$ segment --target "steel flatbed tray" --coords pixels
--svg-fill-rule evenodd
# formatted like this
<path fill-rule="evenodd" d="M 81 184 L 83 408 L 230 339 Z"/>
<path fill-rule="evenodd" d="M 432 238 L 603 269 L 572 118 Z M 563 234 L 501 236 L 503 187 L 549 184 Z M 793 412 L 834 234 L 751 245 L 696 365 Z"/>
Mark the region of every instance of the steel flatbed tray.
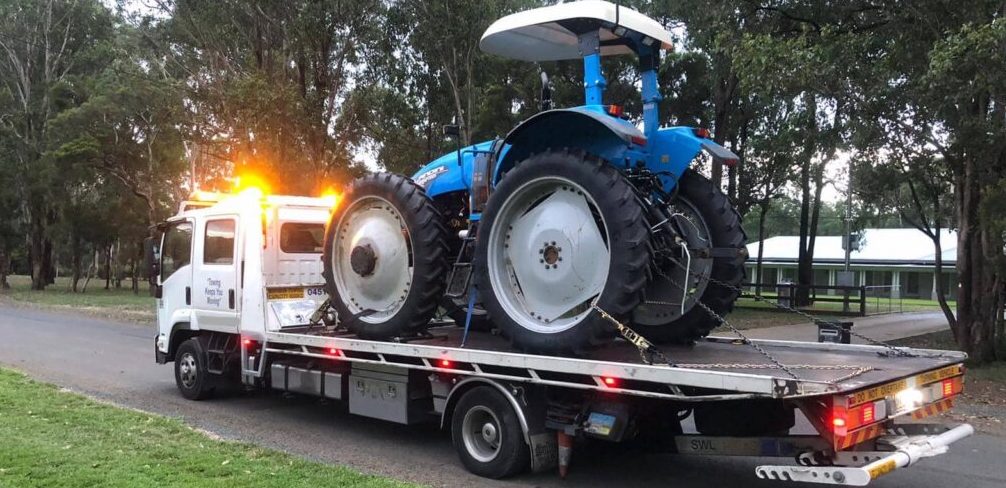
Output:
<path fill-rule="evenodd" d="M 514 350 L 505 338 L 484 332 L 471 332 L 462 347 L 463 329 L 452 325 L 430 327 L 428 336 L 386 342 L 361 339 L 353 335 L 320 328 L 265 333 L 265 352 L 392 365 L 435 372 L 489 377 L 502 380 L 606 391 L 684 401 L 708 401 L 749 398 L 794 398 L 850 392 L 961 364 L 967 357 L 962 352 L 904 348 L 896 348 L 912 356 L 898 355 L 893 347 L 765 340 L 751 340 L 797 376 L 792 377 L 749 344 L 730 337 L 710 337 L 691 346 L 663 347 L 663 351 L 677 366 L 646 364 L 634 346 L 620 339 L 591 352 L 589 357 L 570 358 L 528 354 Z"/>

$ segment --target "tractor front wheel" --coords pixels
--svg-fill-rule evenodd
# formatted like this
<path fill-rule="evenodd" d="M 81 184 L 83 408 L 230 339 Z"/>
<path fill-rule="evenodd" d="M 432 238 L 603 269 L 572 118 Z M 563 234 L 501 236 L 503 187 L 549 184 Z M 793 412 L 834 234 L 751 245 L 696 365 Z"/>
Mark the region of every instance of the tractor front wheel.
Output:
<path fill-rule="evenodd" d="M 615 318 L 624 319 L 639 302 L 647 282 L 650 259 L 650 236 L 643 209 L 633 188 L 615 168 L 603 161 L 578 152 L 553 152 L 549 151 L 521 162 L 505 175 L 491 196 L 482 215 L 475 253 L 475 278 L 479 294 L 490 319 L 519 349 L 537 353 L 580 353 L 611 338 L 614 329 L 593 307 L 593 303 Z"/>

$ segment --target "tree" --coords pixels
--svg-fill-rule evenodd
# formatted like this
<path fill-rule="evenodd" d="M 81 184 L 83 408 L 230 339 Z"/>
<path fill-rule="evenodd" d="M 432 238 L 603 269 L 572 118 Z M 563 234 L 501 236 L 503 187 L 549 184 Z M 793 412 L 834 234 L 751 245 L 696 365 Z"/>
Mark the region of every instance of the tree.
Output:
<path fill-rule="evenodd" d="M 46 230 L 56 219 L 51 191 L 60 176 L 46 155 L 50 123 L 60 111 L 76 102 L 70 97 L 64 97 L 63 87 L 103 66 L 102 50 L 112 31 L 112 16 L 97 0 L 68 1 L 54 0 L 37 1 L 13 0 L 0 5 L 0 105 L 0 120 L 12 159 L 6 163 L 14 165 L 15 187 L 20 191 L 21 215 L 26 223 L 33 289 L 42 289 L 52 280 L 52 243 Z"/>

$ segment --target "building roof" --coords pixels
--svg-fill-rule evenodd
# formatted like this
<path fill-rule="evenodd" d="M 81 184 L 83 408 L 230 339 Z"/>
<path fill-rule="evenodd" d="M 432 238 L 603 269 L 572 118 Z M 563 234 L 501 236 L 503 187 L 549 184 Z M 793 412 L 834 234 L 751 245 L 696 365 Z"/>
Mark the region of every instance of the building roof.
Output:
<path fill-rule="evenodd" d="M 912 228 L 901 229 L 863 229 L 860 250 L 851 252 L 850 263 L 856 265 L 932 266 L 935 262 L 935 250 L 932 240 L 919 230 Z M 795 263 L 798 257 L 799 243 L 799 236 L 776 236 L 764 241 L 763 263 Z M 844 263 L 845 256 L 841 236 L 818 236 L 815 243 L 814 262 L 819 264 Z M 952 230 L 942 230 L 940 239 L 942 248 L 942 260 L 948 266 L 955 266 L 957 251 L 957 232 Z M 750 261 L 757 258 L 760 242 L 755 242 L 747 245 Z"/>

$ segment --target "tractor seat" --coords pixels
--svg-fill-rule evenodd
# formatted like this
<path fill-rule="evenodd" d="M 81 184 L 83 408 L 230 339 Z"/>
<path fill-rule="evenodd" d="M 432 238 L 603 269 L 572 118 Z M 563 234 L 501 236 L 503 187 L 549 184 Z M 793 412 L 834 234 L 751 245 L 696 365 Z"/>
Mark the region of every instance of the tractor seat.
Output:
<path fill-rule="evenodd" d="M 494 22 L 484 33 L 480 42 L 480 48 L 485 52 L 513 59 L 528 61 L 548 61 L 578 59 L 582 57 L 578 43 L 578 35 L 599 30 L 601 55 L 635 54 L 633 45 L 657 46 L 663 49 L 672 49 L 672 38 L 661 24 L 634 10 L 605 1 L 580 1 L 529 10 L 509 15 Z"/>

